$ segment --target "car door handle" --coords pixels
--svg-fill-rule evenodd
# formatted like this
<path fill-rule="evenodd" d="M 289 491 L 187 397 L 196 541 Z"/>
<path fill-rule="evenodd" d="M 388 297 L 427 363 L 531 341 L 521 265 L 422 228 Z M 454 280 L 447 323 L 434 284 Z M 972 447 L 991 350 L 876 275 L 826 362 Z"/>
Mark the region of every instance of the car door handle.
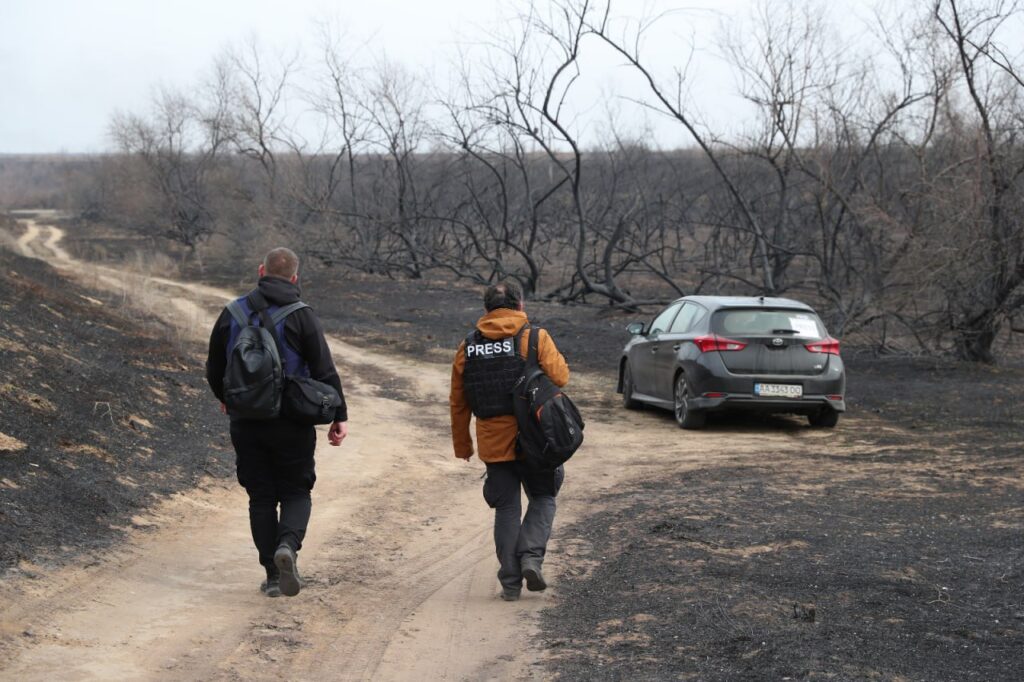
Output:
<path fill-rule="evenodd" d="M 682 344 L 677 344 L 673 345 L 673 351 L 677 351 L 681 348 Z"/>
<path fill-rule="evenodd" d="M 651 353 L 653 354 L 657 352 L 658 348 L 659 347 L 655 346 L 651 348 Z"/>

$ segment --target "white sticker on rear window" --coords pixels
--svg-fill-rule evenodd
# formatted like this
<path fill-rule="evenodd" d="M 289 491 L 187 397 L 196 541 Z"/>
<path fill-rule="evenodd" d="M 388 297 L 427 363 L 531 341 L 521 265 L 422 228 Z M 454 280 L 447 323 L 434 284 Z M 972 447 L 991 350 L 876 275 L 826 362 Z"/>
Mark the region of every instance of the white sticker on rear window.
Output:
<path fill-rule="evenodd" d="M 802 315 L 800 316 L 793 316 L 789 317 L 789 323 L 791 328 L 800 336 L 817 338 L 819 335 L 819 331 L 815 321 L 806 316 Z"/>

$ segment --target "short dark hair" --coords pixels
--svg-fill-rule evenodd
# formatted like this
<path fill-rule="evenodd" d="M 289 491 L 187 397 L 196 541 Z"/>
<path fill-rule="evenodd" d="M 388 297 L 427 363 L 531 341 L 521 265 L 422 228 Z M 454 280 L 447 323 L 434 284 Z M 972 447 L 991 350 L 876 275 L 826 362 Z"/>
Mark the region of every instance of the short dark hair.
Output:
<path fill-rule="evenodd" d="M 267 253 L 263 263 L 266 274 L 286 279 L 290 279 L 298 274 L 299 260 L 296 254 L 290 249 L 283 247 L 278 247 Z"/>
<path fill-rule="evenodd" d="M 523 300 L 523 291 L 519 283 L 512 280 L 506 280 L 490 286 L 484 292 L 484 305 L 487 312 L 502 308 L 518 310 Z"/>

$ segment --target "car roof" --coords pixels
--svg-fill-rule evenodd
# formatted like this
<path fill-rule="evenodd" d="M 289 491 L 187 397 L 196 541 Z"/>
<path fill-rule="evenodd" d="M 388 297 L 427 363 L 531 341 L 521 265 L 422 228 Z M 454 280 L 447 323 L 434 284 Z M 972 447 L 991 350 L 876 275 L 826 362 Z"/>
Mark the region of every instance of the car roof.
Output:
<path fill-rule="evenodd" d="M 749 308 L 754 307 L 799 309 L 813 312 L 813 308 L 804 303 L 791 299 L 776 297 L 711 296 L 701 295 L 694 295 L 677 299 L 677 301 L 691 301 L 702 305 L 711 310 L 715 310 L 727 308 Z"/>

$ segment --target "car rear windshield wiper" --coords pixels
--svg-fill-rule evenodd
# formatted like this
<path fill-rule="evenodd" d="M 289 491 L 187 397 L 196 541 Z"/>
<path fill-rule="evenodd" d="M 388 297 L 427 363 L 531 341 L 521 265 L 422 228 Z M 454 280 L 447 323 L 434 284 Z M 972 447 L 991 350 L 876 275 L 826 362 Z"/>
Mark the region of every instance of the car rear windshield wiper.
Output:
<path fill-rule="evenodd" d="M 772 332 L 774 334 L 791 334 L 796 335 L 800 333 L 797 330 L 789 329 L 773 329 Z"/>

